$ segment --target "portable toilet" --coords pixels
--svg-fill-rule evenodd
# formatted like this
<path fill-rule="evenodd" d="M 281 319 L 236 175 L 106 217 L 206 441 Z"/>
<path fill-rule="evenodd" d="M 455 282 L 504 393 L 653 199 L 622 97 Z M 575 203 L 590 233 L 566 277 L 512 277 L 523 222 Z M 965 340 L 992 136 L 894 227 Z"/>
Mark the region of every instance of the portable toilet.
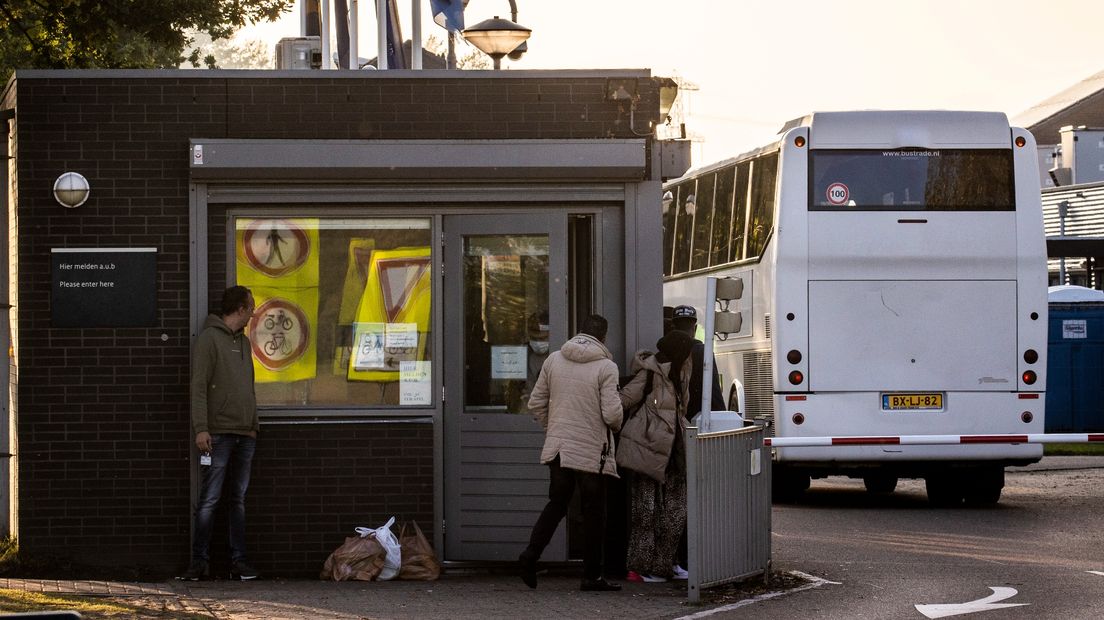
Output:
<path fill-rule="evenodd" d="M 1104 292 L 1079 286 L 1051 286 L 1048 290 L 1049 328 L 1045 422 L 1045 432 L 1104 432 Z"/>

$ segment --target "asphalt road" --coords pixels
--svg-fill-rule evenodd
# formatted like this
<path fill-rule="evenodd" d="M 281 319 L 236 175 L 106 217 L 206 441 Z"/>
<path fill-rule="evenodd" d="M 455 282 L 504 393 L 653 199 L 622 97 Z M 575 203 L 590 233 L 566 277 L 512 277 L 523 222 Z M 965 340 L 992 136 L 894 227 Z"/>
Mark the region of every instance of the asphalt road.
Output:
<path fill-rule="evenodd" d="M 840 478 L 815 480 L 802 501 L 773 506 L 773 554 L 775 569 L 804 571 L 829 583 L 710 615 L 717 618 L 873 618 L 882 619 L 938 617 L 937 612 L 967 611 L 972 608 L 926 608 L 927 617 L 915 605 L 961 604 L 988 598 L 990 603 L 1016 607 L 974 607 L 970 619 L 1104 618 L 1104 457 L 1088 458 L 1047 457 L 1040 465 L 1007 471 L 1005 491 L 999 504 L 988 508 L 929 509 L 922 481 L 903 480 L 891 496 L 868 495 L 861 482 Z"/>

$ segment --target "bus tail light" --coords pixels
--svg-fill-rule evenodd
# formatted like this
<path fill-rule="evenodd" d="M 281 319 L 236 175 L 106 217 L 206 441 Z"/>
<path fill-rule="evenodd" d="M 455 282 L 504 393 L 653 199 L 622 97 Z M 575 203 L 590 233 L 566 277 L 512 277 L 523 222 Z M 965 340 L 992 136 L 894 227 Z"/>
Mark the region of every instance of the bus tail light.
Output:
<path fill-rule="evenodd" d="M 806 141 L 804 137 L 802 136 L 797 136 L 794 141 L 794 143 L 797 148 L 801 148 L 805 145 Z"/>
<path fill-rule="evenodd" d="M 793 385 L 798 385 L 802 383 L 804 379 L 803 375 L 800 371 L 794 370 L 789 373 L 788 378 L 789 382 Z"/>
<path fill-rule="evenodd" d="M 1015 139 L 1015 146 L 1023 148 L 1026 144 L 1026 139 L 1022 136 L 1017 136 Z"/>
<path fill-rule="evenodd" d="M 1024 352 L 1023 357 L 1024 361 L 1029 364 L 1035 364 L 1038 360 L 1038 353 L 1033 349 L 1029 349 Z"/>
<path fill-rule="evenodd" d="M 787 361 L 791 364 L 797 364 L 801 362 L 802 358 L 801 352 L 795 349 L 796 350 L 790 350 L 787 354 Z"/>
<path fill-rule="evenodd" d="M 1031 423 L 1033 420 L 1033 413 L 1029 411 L 1025 411 L 1021 414 L 1021 418 L 1024 423 Z"/>
<path fill-rule="evenodd" d="M 1028 385 L 1031 385 L 1035 383 L 1037 379 L 1037 376 L 1035 372 L 1031 370 L 1023 371 L 1022 378 L 1023 382 Z"/>
<path fill-rule="evenodd" d="M 792 415 L 792 420 L 795 425 L 801 425 L 806 420 L 803 414 L 799 412 Z"/>

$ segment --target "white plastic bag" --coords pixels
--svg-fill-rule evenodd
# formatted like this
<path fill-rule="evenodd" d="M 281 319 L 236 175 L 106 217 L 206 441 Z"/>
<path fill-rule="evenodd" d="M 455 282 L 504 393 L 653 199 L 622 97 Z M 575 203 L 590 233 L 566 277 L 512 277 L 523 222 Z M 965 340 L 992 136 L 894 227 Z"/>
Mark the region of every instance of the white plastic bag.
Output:
<path fill-rule="evenodd" d="M 401 549 L 399 541 L 389 528 L 396 522 L 394 516 L 381 527 L 374 529 L 357 527 L 356 531 L 361 537 L 368 536 L 374 537 L 384 549 L 386 553 L 386 559 L 383 567 L 376 580 L 391 580 L 397 576 L 401 567 Z"/>

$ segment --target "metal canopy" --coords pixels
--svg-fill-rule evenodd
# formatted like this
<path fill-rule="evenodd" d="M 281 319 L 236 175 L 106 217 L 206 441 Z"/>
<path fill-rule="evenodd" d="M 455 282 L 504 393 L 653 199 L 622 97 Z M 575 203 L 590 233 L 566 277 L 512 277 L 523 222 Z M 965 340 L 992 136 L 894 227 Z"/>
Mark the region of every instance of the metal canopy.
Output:
<path fill-rule="evenodd" d="M 1104 257 L 1104 237 L 1050 237 L 1046 239 L 1048 258 L 1078 257 L 1089 257 L 1100 258 Z"/>
<path fill-rule="evenodd" d="M 277 179 L 282 180 L 427 180 L 460 179 L 468 181 L 507 180 L 541 181 L 558 179 L 643 181 L 648 171 L 645 139 L 589 140 L 585 139 L 451 140 L 244 140 L 191 139 L 190 175 L 193 180 Z"/>

